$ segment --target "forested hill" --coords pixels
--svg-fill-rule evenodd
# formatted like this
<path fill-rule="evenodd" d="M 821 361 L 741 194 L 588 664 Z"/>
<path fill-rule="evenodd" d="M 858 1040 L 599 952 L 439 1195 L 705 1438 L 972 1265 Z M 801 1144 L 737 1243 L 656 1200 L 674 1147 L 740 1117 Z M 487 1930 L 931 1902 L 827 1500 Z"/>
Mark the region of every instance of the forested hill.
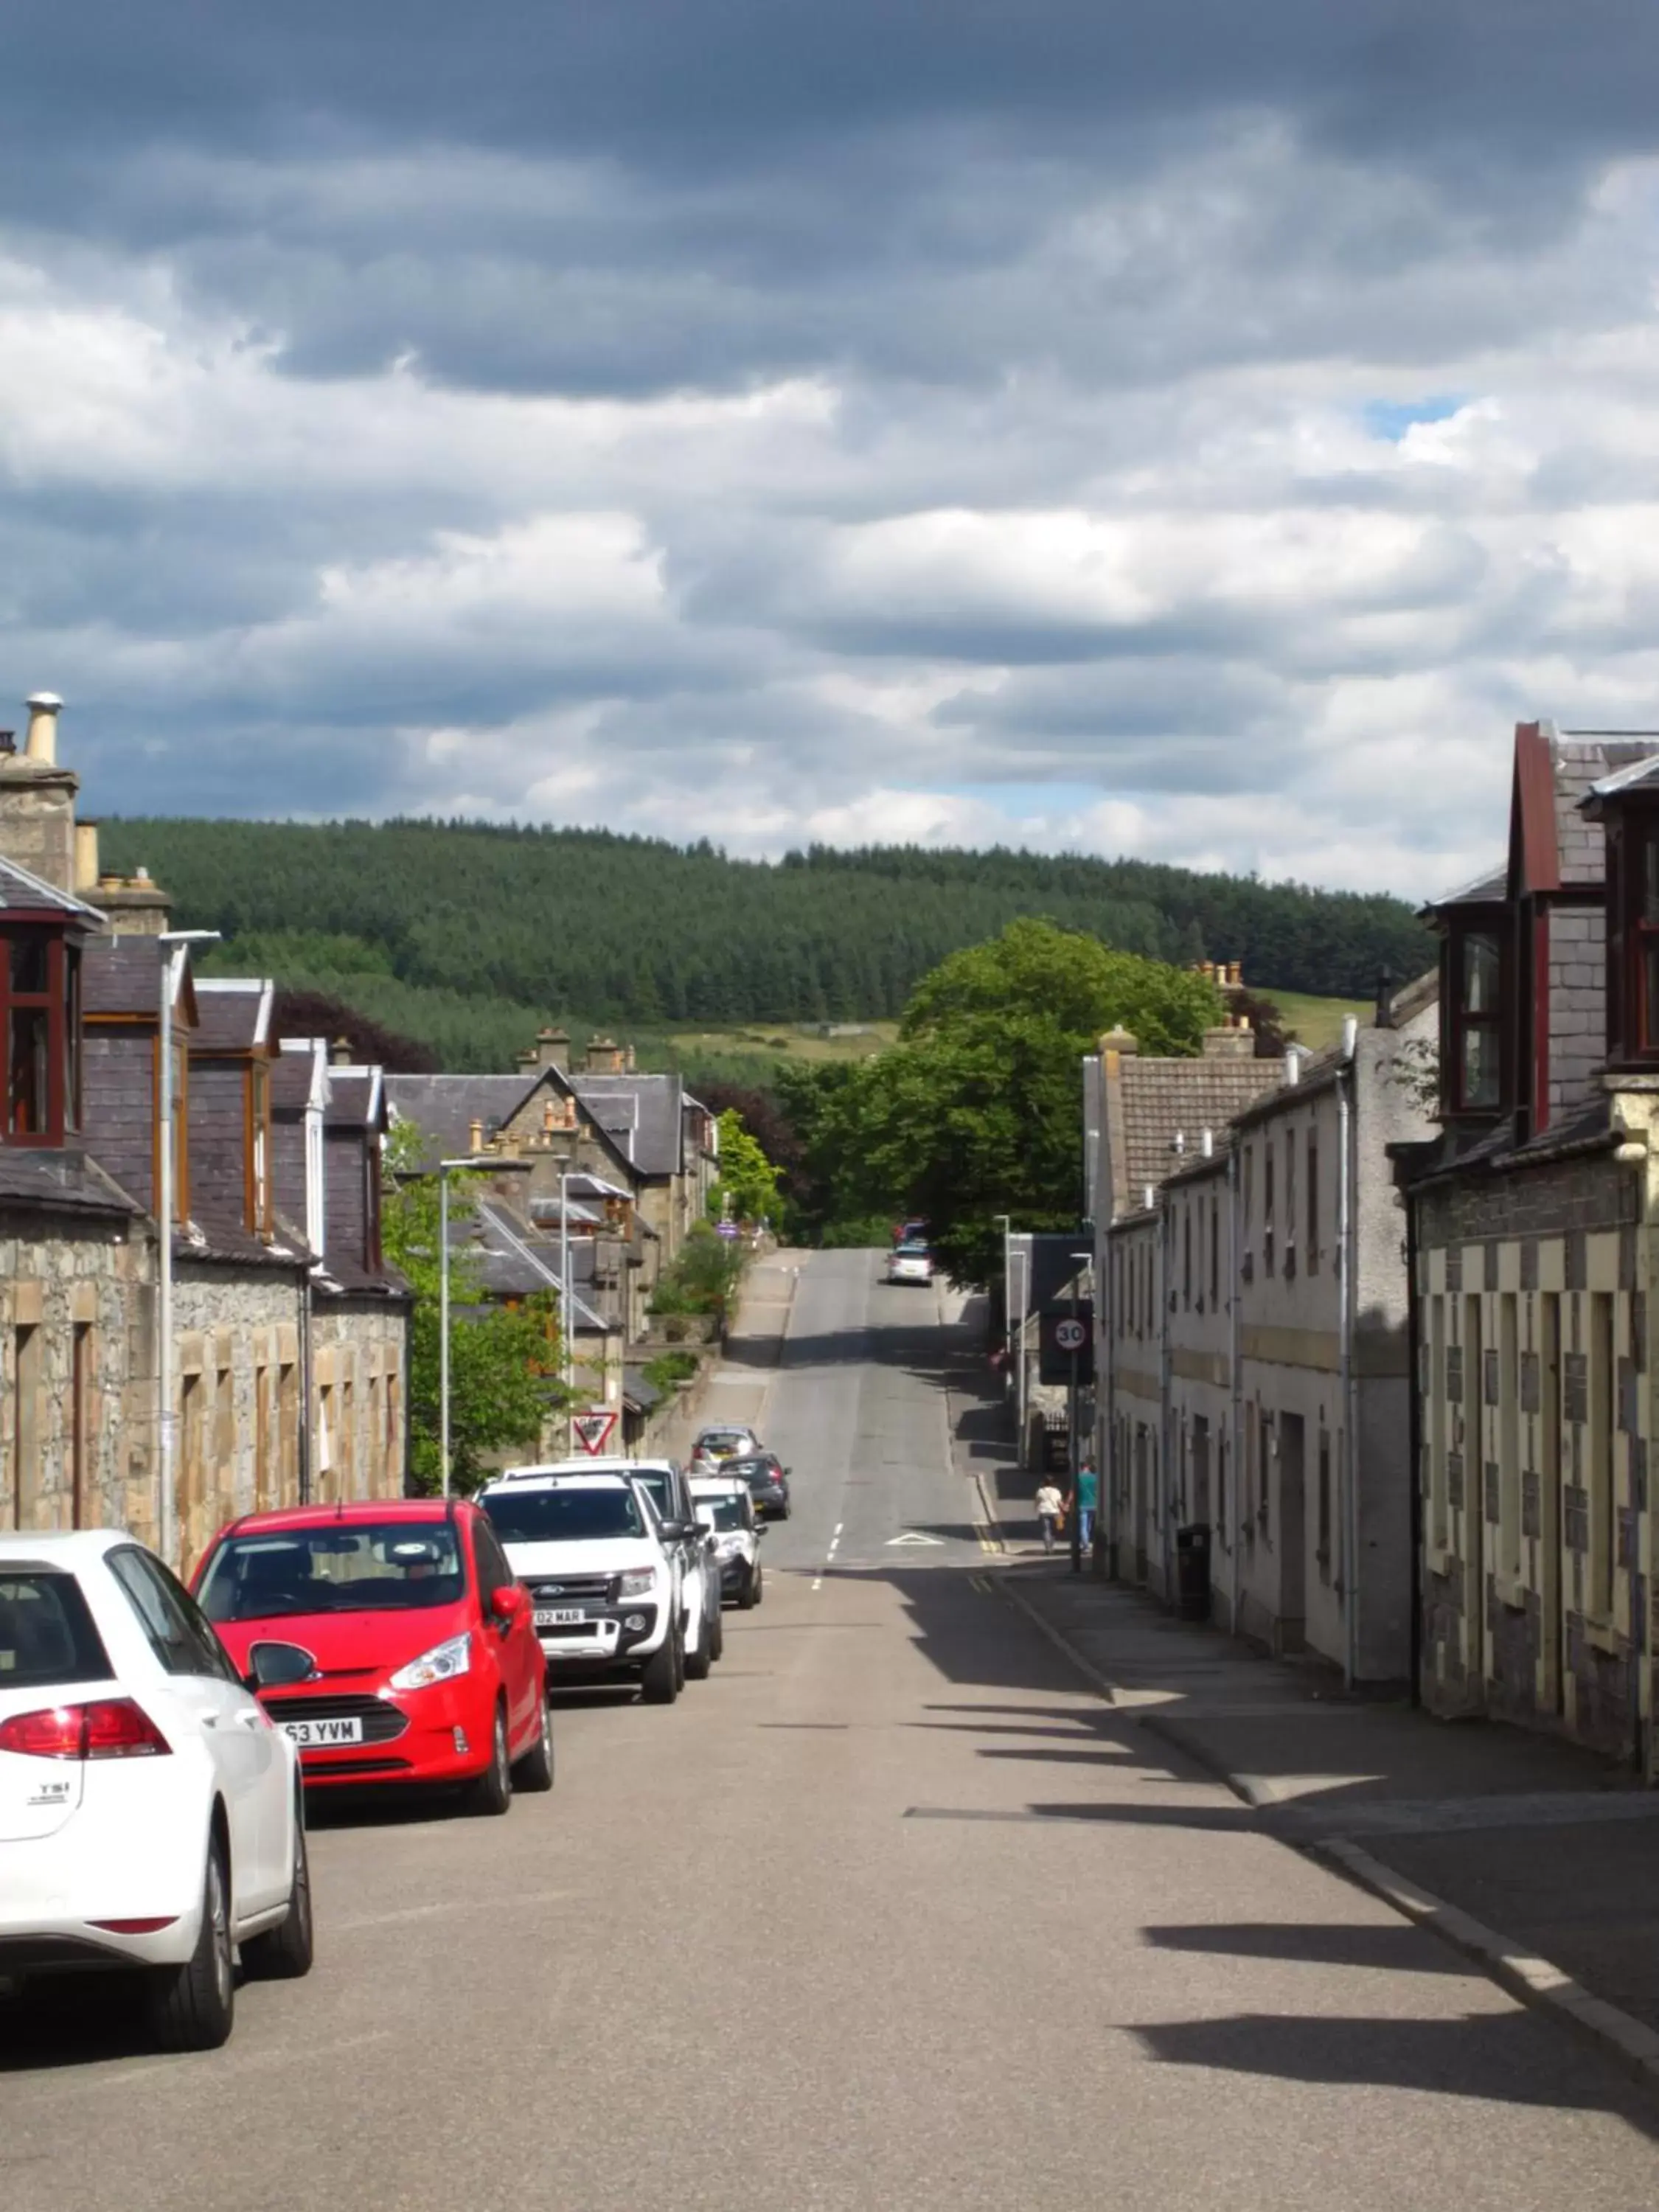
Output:
<path fill-rule="evenodd" d="M 1401 980 L 1429 963 L 1430 941 L 1403 902 L 1120 860 L 898 847 L 791 854 L 777 865 L 732 860 L 704 842 L 688 848 L 605 833 L 409 820 L 316 825 L 204 819 L 106 819 L 103 865 L 131 873 L 141 864 L 173 895 L 178 924 L 219 929 L 246 962 L 280 976 L 349 975 L 615 1022 L 804 1021 L 896 1016 L 915 980 L 952 950 L 994 934 L 1010 918 L 1034 914 L 1095 933 L 1114 946 L 1172 960 L 1240 959 L 1251 987 L 1351 997 L 1368 996 L 1382 966 Z"/>

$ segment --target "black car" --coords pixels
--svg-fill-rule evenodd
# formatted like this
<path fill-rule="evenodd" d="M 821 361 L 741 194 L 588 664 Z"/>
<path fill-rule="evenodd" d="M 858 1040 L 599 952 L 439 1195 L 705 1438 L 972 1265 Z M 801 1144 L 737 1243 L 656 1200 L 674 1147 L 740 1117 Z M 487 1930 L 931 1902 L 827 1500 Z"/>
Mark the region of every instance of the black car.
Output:
<path fill-rule="evenodd" d="M 723 1475 L 745 1482 L 759 1519 L 787 1519 L 790 1512 L 789 1470 L 784 1468 L 773 1454 L 761 1454 L 729 1458 L 720 1469 Z"/>

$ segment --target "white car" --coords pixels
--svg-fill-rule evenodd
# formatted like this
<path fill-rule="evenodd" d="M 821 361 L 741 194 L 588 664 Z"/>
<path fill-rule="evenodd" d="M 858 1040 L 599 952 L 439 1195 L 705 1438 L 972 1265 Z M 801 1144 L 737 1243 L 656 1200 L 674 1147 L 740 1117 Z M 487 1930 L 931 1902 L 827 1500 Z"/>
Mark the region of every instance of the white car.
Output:
<path fill-rule="evenodd" d="M 672 1704 L 686 1679 L 679 1524 L 662 1525 L 648 1493 L 623 1464 L 597 1468 L 591 1462 L 512 1468 L 477 1492 L 475 1501 L 489 1517 L 514 1572 L 529 1591 L 536 1633 L 544 1653 L 550 1690 L 562 1682 L 631 1675 L 639 1680 L 646 1703 Z"/>
<path fill-rule="evenodd" d="M 311 1901 L 297 1753 L 246 1688 L 198 1604 L 152 1553 L 120 1532 L 11 1534 L 0 1538 L 0 1981 L 87 1968 L 144 1969 L 150 2018 L 159 2041 L 172 2050 L 216 2048 L 234 2026 L 235 1946 L 248 1973 L 296 1978 L 312 1966 Z"/>
<path fill-rule="evenodd" d="M 693 1478 L 689 1486 L 696 1517 L 713 1533 L 722 1596 L 734 1596 L 739 1609 L 751 1609 L 761 1602 L 764 1583 L 760 1556 L 761 1524 L 757 1521 L 752 1499 L 746 1484 L 729 1478 Z"/>
<path fill-rule="evenodd" d="M 928 1246 L 908 1243 L 899 1245 L 890 1255 L 886 1269 L 886 1280 L 890 1284 L 919 1284 L 924 1285 L 933 1283 L 934 1271 L 933 1256 Z"/>

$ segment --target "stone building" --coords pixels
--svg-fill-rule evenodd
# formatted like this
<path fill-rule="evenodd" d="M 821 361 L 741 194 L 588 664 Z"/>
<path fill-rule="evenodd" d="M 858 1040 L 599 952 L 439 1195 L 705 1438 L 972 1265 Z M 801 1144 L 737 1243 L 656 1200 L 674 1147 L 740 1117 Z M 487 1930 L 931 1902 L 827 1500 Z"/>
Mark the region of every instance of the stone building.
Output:
<path fill-rule="evenodd" d="M 1507 864 L 1429 909 L 1442 945 L 1438 1138 L 1396 1153 L 1408 1207 L 1416 1302 L 1414 1422 L 1420 1579 L 1418 1678 L 1425 1702 L 1443 1713 L 1483 1711 L 1567 1735 L 1654 1773 L 1653 1528 L 1647 1464 L 1654 1427 L 1656 1212 L 1659 1196 L 1659 734 L 1575 736 L 1528 723 L 1516 729 Z"/>
<path fill-rule="evenodd" d="M 20 756 L 0 737 L 0 988 L 6 993 L 7 1106 L 0 1141 L 0 1310 L 7 1414 L 0 1440 L 0 1526 L 125 1525 L 188 1568 L 222 1520 L 259 1505 L 295 1502 L 309 1494 L 316 1435 L 328 1411 L 313 1384 L 313 1338 L 333 1331 L 370 1339 L 370 1371 L 402 1374 L 407 1312 L 395 1282 L 317 1280 L 301 1204 L 297 1224 L 283 1215 L 275 1174 L 270 983 L 194 979 L 187 957 L 165 967 L 166 897 L 149 878 L 111 879 L 98 869 L 94 827 L 75 820 L 77 778 L 56 761 L 58 701 L 43 694 L 32 702 L 27 749 Z M 158 1187 L 164 1141 L 174 1173 L 173 1372 L 177 1518 L 170 1529 L 158 1524 Z M 362 1463 L 375 1487 L 401 1488 L 403 1407 L 381 1399 L 374 1416 L 377 1443 Z M 362 1204 L 378 1192 L 379 1122 L 350 1106 L 345 1140 Z M 172 974 L 173 1126 L 159 1126 L 161 991 Z M 372 1327 L 346 1311 L 354 1297 L 372 1308 Z"/>
<path fill-rule="evenodd" d="M 1427 1130 L 1417 1082 L 1436 1019 L 1433 977 L 1386 1002 L 1373 1025 L 1354 1026 L 1338 1051 L 1251 1063 L 1272 1084 L 1221 1125 L 1176 1130 L 1163 1174 L 1142 1183 L 1142 1204 L 1107 1229 L 1102 1263 L 1105 1546 L 1117 1573 L 1174 1597 L 1178 1530 L 1199 1528 L 1207 1536 L 1211 1609 L 1217 1618 L 1279 1651 L 1311 1650 L 1358 1681 L 1404 1680 L 1408 1672 L 1412 1586 L 1409 1518 L 1407 1279 L 1389 1149 Z"/>

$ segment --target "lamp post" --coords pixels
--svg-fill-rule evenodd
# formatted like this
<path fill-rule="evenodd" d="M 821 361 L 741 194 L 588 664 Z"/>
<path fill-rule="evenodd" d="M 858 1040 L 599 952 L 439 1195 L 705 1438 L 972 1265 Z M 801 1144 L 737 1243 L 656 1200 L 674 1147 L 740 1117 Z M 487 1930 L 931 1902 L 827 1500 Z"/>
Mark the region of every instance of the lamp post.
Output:
<path fill-rule="evenodd" d="M 1003 1283 L 1005 1373 L 1011 1350 L 1012 1312 L 1010 1258 L 1012 1224 L 1010 1214 L 1006 1212 L 994 1215 L 994 1224 L 1000 1224 L 1003 1233 L 1004 1279 Z"/>
<path fill-rule="evenodd" d="M 1069 1353 L 1067 1405 L 1068 1454 L 1072 1506 L 1068 1525 L 1071 1572 L 1079 1575 L 1082 1570 L 1082 1516 L 1078 1407 L 1079 1344 L 1074 1340 Z M 1072 1316 L 1075 1335 L 1080 1326 L 1079 1288 L 1084 1268 L 1092 1264 L 1092 1253 L 1074 1253 L 1070 1255 L 1076 1271 L 1072 1278 Z"/>
<path fill-rule="evenodd" d="M 474 1158 L 441 1160 L 439 1164 L 440 1196 L 440 1395 L 441 1495 L 447 1499 L 450 1497 L 452 1480 L 451 1415 L 449 1198 L 449 1173 L 468 1170 L 477 1165 Z"/>
<path fill-rule="evenodd" d="M 159 1132 L 156 1208 L 159 1226 L 157 1399 L 158 1543 L 162 1559 L 177 1571 L 181 1563 L 177 1522 L 176 1485 L 177 1417 L 173 1407 L 174 1363 L 173 1237 L 176 1197 L 176 1164 L 174 1139 L 175 1096 L 173 1062 L 173 1004 L 191 945 L 218 941 L 221 933 L 209 929 L 161 933 L 157 941 L 163 949 L 160 971 L 158 1103 Z"/>
<path fill-rule="evenodd" d="M 568 1216 L 569 1154 L 556 1155 L 559 1172 L 560 1218 L 561 1379 L 566 1395 L 567 1455 L 574 1454 L 574 1310 L 570 1270 L 570 1245 Z"/>

